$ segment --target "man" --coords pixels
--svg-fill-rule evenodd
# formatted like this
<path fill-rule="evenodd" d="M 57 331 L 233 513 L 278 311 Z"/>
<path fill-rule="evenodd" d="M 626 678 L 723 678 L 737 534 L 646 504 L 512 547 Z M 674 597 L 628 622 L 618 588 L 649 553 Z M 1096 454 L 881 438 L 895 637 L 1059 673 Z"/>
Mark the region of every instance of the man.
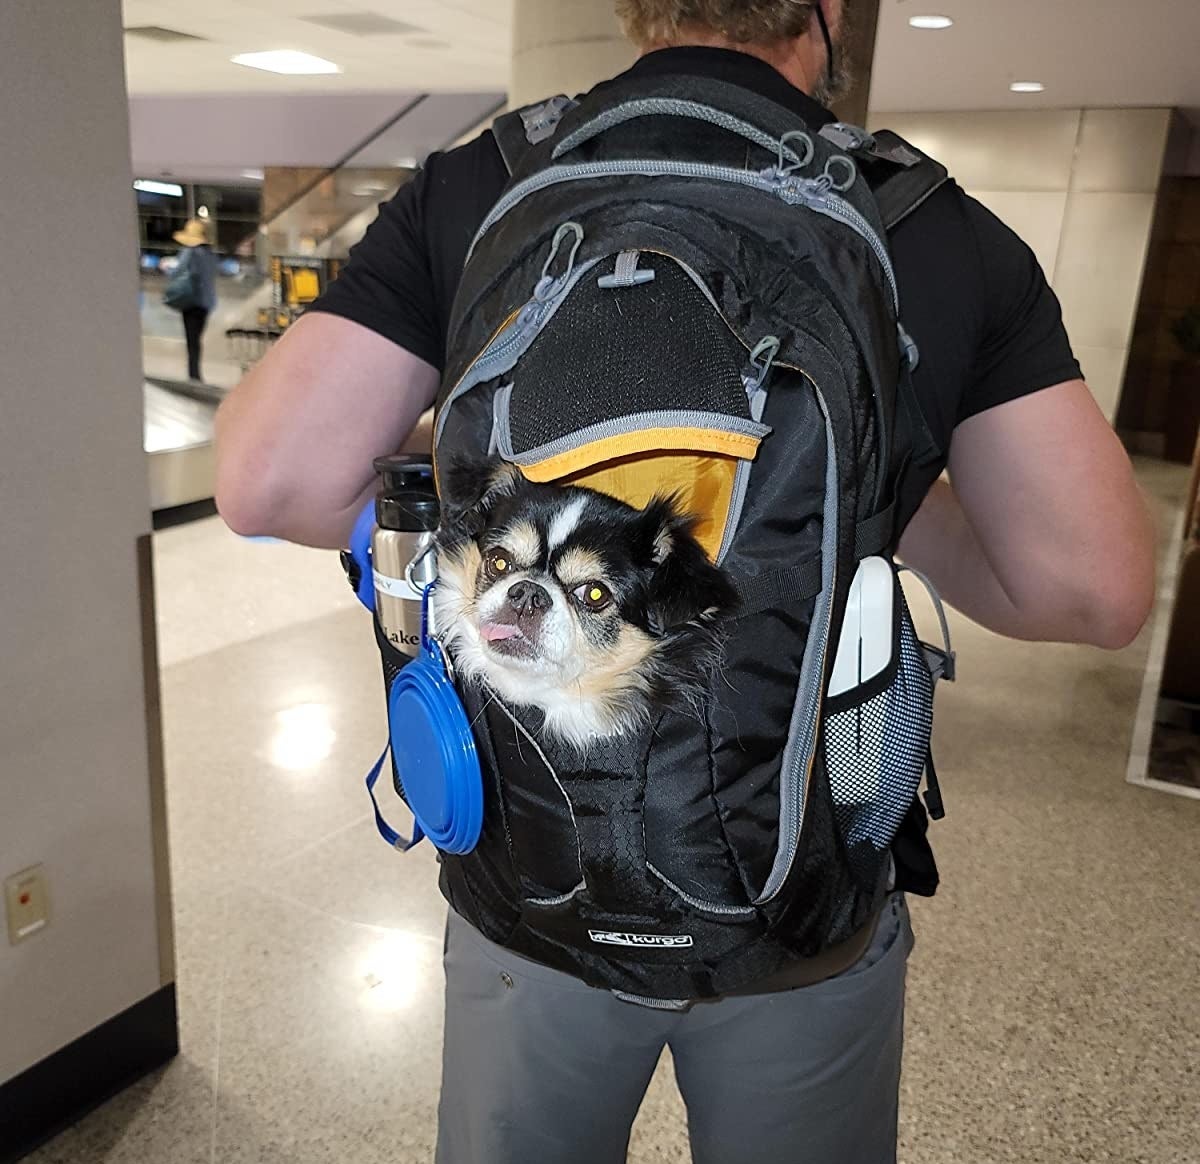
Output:
<path fill-rule="evenodd" d="M 452 916 L 447 947 L 447 1027 L 438 1159 L 443 1163 L 615 1164 L 625 1156 L 630 1126 L 664 1044 L 670 1046 L 688 1110 L 693 1156 L 701 1164 L 880 1164 L 894 1159 L 905 965 L 912 940 L 902 894 L 896 894 L 849 960 L 814 958 L 780 981 L 676 1013 L 641 1008 L 507 953 Z M 1121 647 L 1135 637 L 1153 596 L 1152 533 L 1128 460 L 1083 382 L 1062 327 L 1058 305 L 1029 249 L 976 202 L 946 185 L 896 230 L 892 243 L 906 325 L 922 346 L 915 388 L 942 459 L 906 484 L 903 557 L 932 576 L 949 600 L 977 622 L 1009 636 Z M 488 133 L 463 149 L 431 157 L 424 171 L 384 209 L 339 281 L 228 399 L 218 420 L 218 503 L 233 529 L 339 548 L 374 486 L 371 459 L 401 447 L 436 394 L 452 300 L 470 240 L 508 177 L 493 139 Z M 808 92 L 827 99 L 835 74 L 826 29 L 836 46 L 843 24 L 843 0 L 828 0 L 816 20 L 810 0 L 620 0 L 619 9 L 642 53 L 634 74 L 715 76 L 789 107 L 815 128 L 832 117 Z"/>

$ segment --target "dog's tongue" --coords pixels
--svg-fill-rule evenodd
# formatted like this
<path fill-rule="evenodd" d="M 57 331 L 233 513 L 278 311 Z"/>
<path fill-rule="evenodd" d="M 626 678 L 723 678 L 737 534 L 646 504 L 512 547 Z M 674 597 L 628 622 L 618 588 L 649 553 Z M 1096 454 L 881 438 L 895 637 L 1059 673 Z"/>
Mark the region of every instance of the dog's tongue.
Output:
<path fill-rule="evenodd" d="M 522 633 L 516 626 L 492 623 L 487 623 L 480 626 L 480 634 L 485 641 L 492 642 L 503 641 L 517 637 Z"/>

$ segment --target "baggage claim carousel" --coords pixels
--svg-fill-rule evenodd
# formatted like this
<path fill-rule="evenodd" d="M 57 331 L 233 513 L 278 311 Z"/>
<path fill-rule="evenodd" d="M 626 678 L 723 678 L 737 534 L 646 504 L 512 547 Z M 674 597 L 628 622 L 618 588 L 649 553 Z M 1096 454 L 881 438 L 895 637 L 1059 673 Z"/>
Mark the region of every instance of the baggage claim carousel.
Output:
<path fill-rule="evenodd" d="M 202 384 L 147 378 L 144 383 L 144 444 L 147 460 L 152 510 L 157 514 L 200 503 L 211 503 L 215 486 L 214 430 L 215 413 L 222 396 L 221 391 Z"/>

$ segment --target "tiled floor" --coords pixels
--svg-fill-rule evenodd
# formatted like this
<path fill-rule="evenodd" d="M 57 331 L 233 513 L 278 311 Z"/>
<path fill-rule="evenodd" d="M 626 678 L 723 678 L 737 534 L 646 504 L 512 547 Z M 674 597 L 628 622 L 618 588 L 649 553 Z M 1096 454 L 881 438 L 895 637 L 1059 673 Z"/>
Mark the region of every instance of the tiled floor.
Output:
<path fill-rule="evenodd" d="M 156 539 L 183 1053 L 173 1065 L 120 1096 L 31 1157 L 34 1164 L 403 1164 L 431 1160 L 439 1057 L 441 905 L 428 850 L 400 858 L 375 837 L 360 779 L 384 738 L 381 686 L 365 614 L 355 607 L 333 555 L 235 539 L 215 519 L 162 532 Z M 1200 1005 L 1200 804 L 1128 786 L 1124 771 L 1146 640 L 1121 654 L 1005 642 L 955 619 L 961 681 L 939 692 L 938 748 L 949 817 L 935 828 L 945 887 L 934 901 L 914 903 L 918 943 L 911 966 L 900 1158 L 907 1164 L 1200 1163 Z M 665 1062 L 640 1114 L 629 1158 L 635 1164 L 687 1160 L 682 1111 Z M 1184 484 L 1179 474 L 1148 466 L 1143 473 L 1168 517 Z"/>

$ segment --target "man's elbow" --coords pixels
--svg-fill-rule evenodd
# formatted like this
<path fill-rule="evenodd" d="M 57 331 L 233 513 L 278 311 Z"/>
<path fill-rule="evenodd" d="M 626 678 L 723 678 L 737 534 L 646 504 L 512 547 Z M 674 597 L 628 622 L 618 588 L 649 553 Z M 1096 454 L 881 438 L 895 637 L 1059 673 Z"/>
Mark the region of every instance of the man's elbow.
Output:
<path fill-rule="evenodd" d="M 219 411 L 216 435 L 215 501 L 220 516 L 232 531 L 243 536 L 270 536 L 275 533 L 279 520 L 280 500 L 277 489 L 272 486 L 269 475 L 262 467 L 263 458 L 254 458 L 238 439 L 236 431 L 232 431 L 224 415 Z"/>
<path fill-rule="evenodd" d="M 1155 578 L 1153 569 L 1147 569 L 1123 579 L 1108 579 L 1100 592 L 1093 595 L 1087 618 L 1087 632 L 1083 640 L 1091 645 L 1110 650 L 1120 650 L 1130 645 L 1139 635 L 1153 610 L 1155 594 Z"/>
<path fill-rule="evenodd" d="M 274 501 L 259 485 L 237 470 L 222 467 L 218 458 L 215 498 L 217 510 L 224 522 L 235 533 L 246 537 L 268 536 L 274 533 L 277 522 Z"/>

